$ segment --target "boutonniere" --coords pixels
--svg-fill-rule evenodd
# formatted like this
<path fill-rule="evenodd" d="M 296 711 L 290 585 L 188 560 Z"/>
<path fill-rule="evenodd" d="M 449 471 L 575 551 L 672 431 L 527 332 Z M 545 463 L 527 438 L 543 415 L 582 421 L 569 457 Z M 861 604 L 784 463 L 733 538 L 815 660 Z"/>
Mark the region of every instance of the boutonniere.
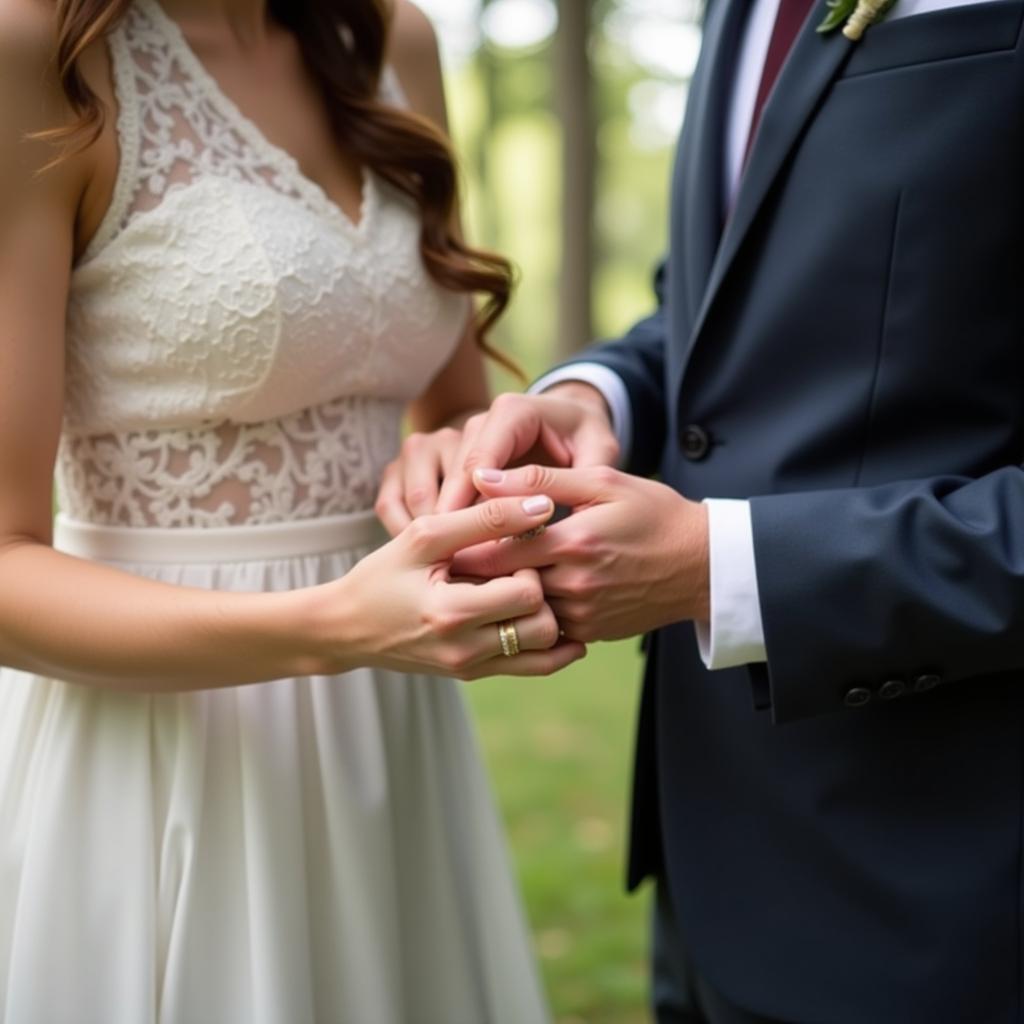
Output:
<path fill-rule="evenodd" d="M 827 0 L 828 13 L 816 30 L 823 34 L 832 32 L 842 24 L 844 37 L 852 41 L 858 41 L 869 26 L 883 17 L 895 4 L 897 0 Z"/>

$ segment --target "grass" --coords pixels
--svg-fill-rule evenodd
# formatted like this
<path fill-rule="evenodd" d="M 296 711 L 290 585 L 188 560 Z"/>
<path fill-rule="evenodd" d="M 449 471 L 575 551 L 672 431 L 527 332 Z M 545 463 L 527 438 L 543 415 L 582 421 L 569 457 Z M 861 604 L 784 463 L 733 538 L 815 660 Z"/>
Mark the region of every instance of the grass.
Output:
<path fill-rule="evenodd" d="M 469 698 L 493 784 L 503 814 L 555 1019 L 560 1024 L 647 1024 L 647 892 L 627 897 L 623 884 L 633 737 L 641 662 L 636 640 L 593 647 L 588 657 L 553 679 L 529 680 L 503 678 L 475 683 L 469 689 Z"/>

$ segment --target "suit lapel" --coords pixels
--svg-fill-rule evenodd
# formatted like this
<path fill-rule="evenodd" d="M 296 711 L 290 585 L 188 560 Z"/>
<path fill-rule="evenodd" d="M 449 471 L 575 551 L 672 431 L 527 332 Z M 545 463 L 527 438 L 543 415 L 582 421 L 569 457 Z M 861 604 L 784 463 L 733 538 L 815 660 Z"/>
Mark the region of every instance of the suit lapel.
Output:
<path fill-rule="evenodd" d="M 811 11 L 782 70 L 763 113 L 759 131 L 754 141 L 731 215 L 726 223 L 688 341 L 687 349 L 678 371 L 675 394 L 681 384 L 686 366 L 704 328 L 708 314 L 727 274 L 771 188 L 826 91 L 854 47 L 838 32 L 823 37 L 815 31 L 823 11 L 816 6 Z M 734 63 L 728 72 L 735 73 Z"/>
<path fill-rule="evenodd" d="M 739 40 L 751 0 L 712 0 L 705 24 L 701 61 L 692 81 L 684 130 L 676 163 L 675 215 L 683 227 L 676 234 L 680 241 L 689 310 L 694 313 L 699 309 L 722 234 L 723 219 L 724 133 Z"/>

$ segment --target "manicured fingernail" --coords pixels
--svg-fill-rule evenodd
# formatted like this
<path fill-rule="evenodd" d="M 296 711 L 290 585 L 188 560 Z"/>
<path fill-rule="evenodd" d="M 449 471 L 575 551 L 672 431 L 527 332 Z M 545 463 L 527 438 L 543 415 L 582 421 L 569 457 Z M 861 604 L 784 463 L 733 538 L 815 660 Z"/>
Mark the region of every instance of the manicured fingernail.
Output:
<path fill-rule="evenodd" d="M 536 516 L 547 514 L 552 508 L 552 504 L 551 499 L 545 496 L 536 496 L 525 499 L 522 503 L 523 510 L 529 515 Z"/>
<path fill-rule="evenodd" d="M 504 473 L 496 469 L 477 469 L 474 475 L 481 481 L 486 483 L 495 484 L 501 483 L 504 479 Z"/>

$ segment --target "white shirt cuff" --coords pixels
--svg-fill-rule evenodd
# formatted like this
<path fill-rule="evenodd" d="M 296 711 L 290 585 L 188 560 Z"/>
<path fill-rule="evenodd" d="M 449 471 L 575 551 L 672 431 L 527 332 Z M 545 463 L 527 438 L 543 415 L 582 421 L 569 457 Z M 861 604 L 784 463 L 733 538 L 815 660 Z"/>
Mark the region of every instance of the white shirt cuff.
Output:
<path fill-rule="evenodd" d="M 708 499 L 709 538 L 711 623 L 695 623 L 701 658 L 708 669 L 714 670 L 767 661 L 756 573 L 750 502 L 738 500 Z"/>
<path fill-rule="evenodd" d="M 619 467 L 628 464 L 632 443 L 632 414 L 630 398 L 624 382 L 616 372 L 599 363 L 581 362 L 557 369 L 543 376 L 528 389 L 528 393 L 538 394 L 558 384 L 573 381 L 589 384 L 601 393 L 610 410 L 613 430 L 620 448 Z"/>

